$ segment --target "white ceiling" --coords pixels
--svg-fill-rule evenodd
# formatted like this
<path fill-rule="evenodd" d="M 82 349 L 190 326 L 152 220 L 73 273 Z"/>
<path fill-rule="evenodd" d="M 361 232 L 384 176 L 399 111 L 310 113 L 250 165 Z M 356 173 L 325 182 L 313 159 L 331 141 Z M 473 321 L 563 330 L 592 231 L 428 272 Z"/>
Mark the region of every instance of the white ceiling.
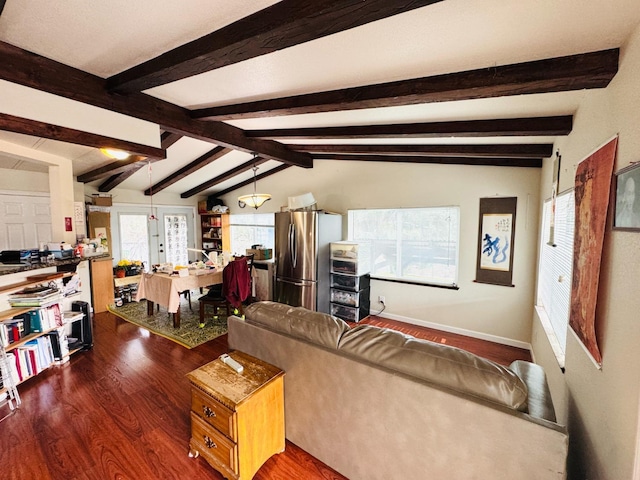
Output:
<path fill-rule="evenodd" d="M 147 90 L 148 94 L 190 109 L 393 81 L 621 47 L 640 22 L 640 0 L 446 0 L 439 3 L 179 81 Z M 60 0 L 44 3 L 40 0 L 8 0 L 0 17 L 0 40 L 105 78 L 213 31 L 277 2 L 264 0 L 241 1 L 215 0 L 111 0 L 107 2 L 79 0 Z M 229 121 L 242 129 L 312 127 L 546 116 L 575 113 L 588 91 L 523 96 Z M 1 132 L 0 139 L 74 159 L 74 174 L 80 174 L 107 163 L 94 149 Z M 168 159 L 153 164 L 153 182 L 157 182 L 215 146 L 210 143 L 184 138 L 168 149 Z M 249 153 L 234 152 L 166 189 L 179 194 L 250 159 Z M 149 187 L 148 170 L 142 169 L 125 181 L 120 187 L 143 190 Z M 446 143 L 453 139 L 385 139 L 377 143 Z M 216 192 L 251 176 L 250 172 L 214 188 Z M 456 143 L 491 143 L 498 139 L 455 139 Z M 554 142 L 553 136 L 525 140 L 530 143 Z M 280 164 L 272 160 L 259 168 L 261 173 Z M 517 143 L 522 138 L 500 138 L 500 143 Z"/>

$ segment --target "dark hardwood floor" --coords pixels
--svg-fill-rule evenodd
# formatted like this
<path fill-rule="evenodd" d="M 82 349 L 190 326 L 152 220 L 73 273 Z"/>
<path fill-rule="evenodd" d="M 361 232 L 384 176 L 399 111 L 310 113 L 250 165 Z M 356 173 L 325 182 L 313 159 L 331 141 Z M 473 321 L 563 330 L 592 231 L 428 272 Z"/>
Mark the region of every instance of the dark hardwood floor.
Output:
<path fill-rule="evenodd" d="M 425 327 L 408 324 L 404 322 L 396 321 L 374 316 L 370 316 L 362 320 L 359 324 L 369 324 L 389 328 L 420 338 L 447 345 L 454 346 L 491 360 L 497 363 L 507 366 L 515 360 L 521 360 L 532 361 L 531 355 L 529 350 L 514 347 L 478 339 L 463 335 L 445 332 L 438 330 Z"/>
<path fill-rule="evenodd" d="M 19 386 L 23 404 L 18 411 L 0 424 L 0 477 L 13 480 L 130 479 L 222 479 L 202 458 L 188 458 L 190 391 L 185 374 L 227 351 L 226 335 L 190 350 L 120 319 L 107 312 L 96 315 L 94 322 L 94 346 L 91 350 L 74 355 L 67 364 L 54 367 Z M 269 459 L 255 476 L 255 480 L 338 479 L 345 478 L 288 441 L 285 452 Z M 529 359 L 527 351 L 378 318 L 372 317 L 365 322 L 398 329 L 431 340 L 463 348 L 505 364 L 517 358 Z"/>

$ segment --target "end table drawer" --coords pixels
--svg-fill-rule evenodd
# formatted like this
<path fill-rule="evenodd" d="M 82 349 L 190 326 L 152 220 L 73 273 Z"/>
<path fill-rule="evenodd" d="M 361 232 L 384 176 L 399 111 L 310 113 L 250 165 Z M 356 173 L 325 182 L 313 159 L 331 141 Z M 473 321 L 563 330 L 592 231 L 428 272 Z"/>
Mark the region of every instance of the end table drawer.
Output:
<path fill-rule="evenodd" d="M 233 441 L 237 441 L 237 434 L 235 426 L 235 413 L 227 408 L 196 388 L 192 388 L 192 401 L 191 410 L 202 418 L 206 422 L 213 426 Z"/>
<path fill-rule="evenodd" d="M 211 459 L 237 474 L 238 474 L 237 445 L 228 439 L 214 428 L 206 423 L 199 417 L 191 411 L 191 447 L 196 449 L 206 458 Z"/>

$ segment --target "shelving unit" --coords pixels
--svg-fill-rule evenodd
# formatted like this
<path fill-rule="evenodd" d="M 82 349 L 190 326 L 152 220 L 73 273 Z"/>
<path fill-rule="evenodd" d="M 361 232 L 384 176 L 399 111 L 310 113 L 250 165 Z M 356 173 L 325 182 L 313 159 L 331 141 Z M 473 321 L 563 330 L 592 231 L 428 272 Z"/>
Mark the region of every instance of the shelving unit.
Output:
<path fill-rule="evenodd" d="M 15 383 L 10 373 L 9 366 L 9 358 L 6 354 L 4 347 L 0 344 L 0 378 L 1 382 L 0 391 L 0 408 L 8 407 L 10 411 L 1 417 L 0 416 L 0 421 L 4 420 L 13 413 L 21 405 L 21 400 Z"/>
<path fill-rule="evenodd" d="M 365 259 L 371 257 L 360 244 L 349 242 L 332 242 L 331 247 L 331 283 L 330 288 L 331 314 L 348 321 L 358 322 L 370 314 L 370 284 L 369 265 Z"/>
<path fill-rule="evenodd" d="M 230 246 L 229 219 L 229 214 L 211 213 L 200 214 L 201 220 L 201 233 L 202 249 L 208 253 L 213 252 L 220 254 L 225 250 L 229 250 Z"/>
<path fill-rule="evenodd" d="M 16 306 L 0 311 L 0 323 L 13 319 L 20 321 L 20 316 L 41 309 L 45 310 L 52 307 L 56 310 L 48 316 L 39 317 L 43 323 L 42 331 L 28 333 L 21 338 L 6 343 L 0 340 L 0 360 L 2 383 L 0 390 L 0 407 L 9 406 L 9 413 L 0 419 L 4 419 L 20 406 L 20 398 L 18 393 L 17 386 L 40 373 L 49 369 L 54 365 L 65 363 L 71 355 L 83 349 L 86 345 L 78 345 L 74 348 L 69 349 L 67 343 L 68 333 L 85 323 L 86 312 L 67 309 L 71 303 L 85 304 L 85 302 L 73 302 L 73 298 L 78 297 L 81 291 L 74 291 L 65 297 L 65 285 L 77 274 L 73 272 L 56 272 L 43 275 L 34 275 L 33 278 L 23 279 L 0 287 L 0 294 L 5 295 L 17 292 L 25 288 L 51 282 L 56 282 L 61 294 L 38 306 Z M 31 353 L 25 352 L 27 348 L 38 350 L 45 347 L 50 354 L 39 358 L 38 368 L 27 369 L 28 373 L 22 372 L 17 382 L 11 372 L 16 363 L 16 356 L 19 349 L 23 349 L 20 354 L 27 355 L 28 360 Z M 44 339 L 32 346 L 32 340 Z M 29 323 L 26 319 L 22 319 L 24 328 Z M 37 369 L 35 374 L 30 373 Z"/>

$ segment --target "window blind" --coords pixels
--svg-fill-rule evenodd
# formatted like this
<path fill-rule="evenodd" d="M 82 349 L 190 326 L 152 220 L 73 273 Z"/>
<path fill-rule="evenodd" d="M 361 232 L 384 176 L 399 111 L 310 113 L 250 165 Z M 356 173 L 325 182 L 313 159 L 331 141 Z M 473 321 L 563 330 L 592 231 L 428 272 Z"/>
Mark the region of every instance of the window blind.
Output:
<path fill-rule="evenodd" d="M 537 296 L 537 305 L 544 309 L 563 352 L 565 351 L 570 306 L 572 275 L 575 214 L 575 205 L 574 192 L 571 190 L 558 196 L 556 200 L 553 247 L 549 244 L 550 236 L 552 205 L 551 200 L 545 202 L 543 212 L 543 228 L 541 229 L 539 270 Z"/>

